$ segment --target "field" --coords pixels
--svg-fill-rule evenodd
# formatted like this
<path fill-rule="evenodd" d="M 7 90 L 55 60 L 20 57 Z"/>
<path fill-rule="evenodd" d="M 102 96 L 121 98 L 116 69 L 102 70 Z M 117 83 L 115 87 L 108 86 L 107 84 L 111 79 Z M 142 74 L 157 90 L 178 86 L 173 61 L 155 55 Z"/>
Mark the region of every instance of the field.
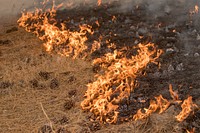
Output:
<path fill-rule="evenodd" d="M 155 17 L 153 12 L 149 12 L 144 5 L 124 10 L 123 12 L 118 10 L 120 4 L 116 2 L 109 4 L 103 4 L 99 6 L 88 6 L 84 5 L 71 9 L 66 9 L 58 10 L 55 18 L 58 22 L 63 22 L 70 31 L 78 31 L 81 24 L 86 24 L 92 26 L 93 34 L 86 33 L 87 39 L 86 43 L 89 47 L 95 41 L 100 42 L 101 47 L 85 58 L 77 58 L 75 59 L 57 54 L 63 46 L 56 47 L 52 52 L 46 51 L 42 41 L 33 33 L 26 32 L 23 27 L 18 26 L 17 20 L 22 16 L 19 16 L 8 19 L 8 18 L 1 22 L 0 47 L 0 132 L 4 133 L 29 132 L 33 132 L 48 133 L 52 132 L 61 133 L 88 133 L 92 132 L 101 133 L 128 133 L 132 132 L 137 133 L 181 133 L 193 131 L 196 133 L 200 132 L 200 110 L 196 107 L 189 116 L 181 122 L 177 121 L 175 117 L 182 111 L 180 104 L 174 103 L 169 106 L 167 110 L 160 114 L 157 112 L 151 114 L 148 118 L 135 121 L 132 118 L 139 108 L 148 108 L 151 99 L 157 96 L 162 95 L 165 99 L 172 100 L 169 90 L 170 83 L 182 102 L 191 95 L 194 104 L 200 107 L 200 35 L 199 14 L 188 14 L 189 9 L 182 11 L 182 6 L 178 4 L 173 5 L 170 12 L 166 11 L 160 14 Z M 115 124 L 101 123 L 92 112 L 86 110 L 82 110 L 81 103 L 84 99 L 84 95 L 87 90 L 87 84 L 92 83 L 95 79 L 95 75 L 102 72 L 98 66 L 92 65 L 93 60 L 102 57 L 107 53 L 122 49 L 126 47 L 124 50 L 128 59 L 136 53 L 132 47 L 140 43 L 145 44 L 150 43 L 154 43 L 157 49 L 164 51 L 156 61 L 160 64 L 149 63 L 136 78 L 138 84 L 131 93 L 129 98 L 119 104 L 119 119 Z M 107 48 L 108 42 L 117 46 Z"/>

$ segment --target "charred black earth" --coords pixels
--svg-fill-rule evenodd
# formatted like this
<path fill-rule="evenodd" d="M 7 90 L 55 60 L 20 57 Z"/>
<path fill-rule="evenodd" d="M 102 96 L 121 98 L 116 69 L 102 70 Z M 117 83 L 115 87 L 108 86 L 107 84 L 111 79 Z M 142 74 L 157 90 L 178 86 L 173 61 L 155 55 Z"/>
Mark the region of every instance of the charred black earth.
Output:
<path fill-rule="evenodd" d="M 138 109 L 143 108 L 147 108 L 151 99 L 161 94 L 167 99 L 171 99 L 168 89 L 169 84 L 172 84 L 173 88 L 178 94 L 181 101 L 192 95 L 194 103 L 200 106 L 200 23 L 197 22 L 200 20 L 200 14 L 190 13 L 190 11 L 193 7 L 188 7 L 183 10 L 182 5 L 175 2 L 175 4 L 169 4 L 170 10 L 164 10 L 160 12 L 149 10 L 148 4 L 136 5 L 126 9 L 122 8 L 118 2 L 115 2 L 107 4 L 103 4 L 99 6 L 92 6 L 84 5 L 78 6 L 72 9 L 57 10 L 56 20 L 65 24 L 68 29 L 75 31 L 79 30 L 79 25 L 86 24 L 91 25 L 94 32 L 93 35 L 87 35 L 88 39 L 87 43 L 89 47 L 94 40 L 101 41 L 101 48 L 93 53 L 90 58 L 86 59 L 86 62 L 90 62 L 93 59 L 100 57 L 109 52 L 126 47 L 127 49 L 127 58 L 131 57 L 135 53 L 131 48 L 139 43 L 154 43 L 158 49 L 160 49 L 164 52 L 158 60 L 160 67 L 154 64 L 149 64 L 144 71 L 146 76 L 139 76 L 137 80 L 139 84 L 131 94 L 130 98 L 122 102 L 119 109 L 120 117 L 116 125 L 102 125 L 95 121 L 93 114 L 82 112 L 79 104 L 83 98 L 86 87 L 80 92 L 76 90 L 93 80 L 92 75 L 98 72 L 99 68 L 94 66 L 87 65 L 82 69 L 83 75 L 80 76 L 81 71 L 77 69 L 73 68 L 73 64 L 82 66 L 74 61 L 71 62 L 70 71 L 62 71 L 56 72 L 56 69 L 52 70 L 50 68 L 44 71 L 43 60 L 56 60 L 63 61 L 64 66 L 65 60 L 63 57 L 58 59 L 49 55 L 43 51 L 39 50 L 41 47 L 35 49 L 35 55 L 26 55 L 25 62 L 30 68 L 23 65 L 17 59 L 9 57 L 9 49 L 15 49 L 17 45 L 13 45 L 13 40 L 7 36 L 13 36 L 18 32 L 29 35 L 23 39 L 36 38 L 29 33 L 25 33 L 22 29 L 10 28 L 15 30 L 9 30 L 0 36 L 0 58 L 4 60 L 1 67 L 12 71 L 13 67 L 8 67 L 6 62 L 12 59 L 16 66 L 21 66 L 17 72 L 28 70 L 34 66 L 39 70 L 34 72 L 32 77 L 26 81 L 17 80 L 9 80 L 9 76 L 3 76 L 7 73 L 1 71 L 2 79 L 0 82 L 0 94 L 2 100 L 6 100 L 7 90 L 14 87 L 19 86 L 19 81 L 21 86 L 33 90 L 37 98 L 35 99 L 42 99 L 38 96 L 44 97 L 43 93 L 50 91 L 52 98 L 57 96 L 57 101 L 62 103 L 54 105 L 55 108 L 60 109 L 64 112 L 69 111 L 70 115 L 76 115 L 80 113 L 84 114 L 78 122 L 66 114 L 61 112 L 64 116 L 55 114 L 49 116 L 55 124 L 59 125 L 59 120 L 54 119 L 61 119 L 67 126 L 67 131 L 64 126 L 59 126 L 57 132 L 112 132 L 130 132 L 129 128 L 126 124 L 133 125 L 132 118 Z M 194 128 L 196 133 L 200 132 L 200 112 L 196 111 L 182 122 L 177 124 L 179 129 L 171 125 L 171 129 L 165 128 L 156 132 L 185 132 Z M 168 117 L 181 111 L 181 107 L 175 104 L 170 106 L 167 112 L 163 115 L 152 116 L 150 122 L 144 130 L 138 130 L 138 132 L 155 132 L 153 130 L 146 130 L 156 123 L 155 121 L 161 122 Z M 45 124 L 38 128 L 39 132 L 52 132 L 52 128 Z M 116 48 L 107 48 L 107 42 L 116 44 Z M 68 86 L 65 91 L 66 95 L 61 95 L 62 89 L 67 82 Z M 83 80 L 84 73 L 91 75 Z M 49 107 L 49 112 L 54 111 L 53 106 Z M 2 116 L 6 122 L 7 117 Z M 34 43 L 29 45 L 34 48 Z M 20 58 L 24 56 L 22 51 Z M 80 127 L 81 130 L 74 130 Z M 13 56 L 18 53 L 13 52 Z M 78 125 L 73 128 L 72 125 Z M 7 106 L 0 105 L 4 108 Z M 38 55 L 36 51 L 40 51 Z M 35 129 L 39 125 L 36 124 Z M 80 100 L 76 101 L 77 97 Z"/>

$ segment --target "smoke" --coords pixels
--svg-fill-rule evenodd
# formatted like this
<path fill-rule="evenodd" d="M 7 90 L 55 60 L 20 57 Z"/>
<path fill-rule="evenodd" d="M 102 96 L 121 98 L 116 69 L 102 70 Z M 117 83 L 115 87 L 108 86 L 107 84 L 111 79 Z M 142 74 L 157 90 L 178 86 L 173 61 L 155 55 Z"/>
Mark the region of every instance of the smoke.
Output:
<path fill-rule="evenodd" d="M 147 10 L 147 12 L 158 15 L 162 13 L 170 13 L 172 10 L 174 8 L 181 5 L 183 10 L 187 10 L 188 8 L 200 3 L 198 0 L 102 0 L 102 3 L 116 2 L 115 1 L 120 3 L 120 8 L 118 8 L 119 10 L 124 12 L 125 11 L 128 9 L 131 9 L 136 6 L 141 6 L 145 5 Z M 38 7 L 42 5 L 39 4 L 45 0 L 0 0 L 0 15 L 16 14 L 19 13 L 24 9 L 34 9 L 34 7 Z M 78 6 L 83 4 L 87 4 L 96 5 L 96 4 L 98 0 L 55 0 L 57 4 L 58 3 L 64 3 L 64 7 L 65 7 L 74 6 L 72 7 Z M 48 0 L 51 1 L 53 0 Z"/>
<path fill-rule="evenodd" d="M 34 5 L 34 1 L 28 0 L 1 0 L 0 3 L 0 13 L 1 17 L 3 15 L 13 15 L 18 13 L 24 9 L 25 8 L 30 7 Z"/>
<path fill-rule="evenodd" d="M 188 18 L 189 11 L 193 9 L 196 4 L 200 6 L 200 1 L 198 0 L 102 0 L 102 4 L 108 3 L 115 2 L 119 3 L 117 8 L 116 6 L 115 11 L 120 12 L 124 12 L 129 11 L 131 10 L 137 6 L 141 6 L 145 9 L 146 13 L 146 15 L 156 19 L 163 16 L 168 15 L 172 15 L 176 16 L 177 23 L 183 21 Z M 5 17 L 10 17 L 15 16 L 19 14 L 25 9 L 29 11 L 34 10 L 36 6 L 38 8 L 42 7 L 41 2 L 45 1 L 43 0 L 0 0 L 0 18 Z M 97 1 L 99 0 L 55 0 L 56 4 L 64 3 L 63 4 L 62 10 L 64 8 L 72 8 L 77 6 L 86 5 L 84 8 L 86 7 L 97 6 Z M 51 1 L 49 2 L 48 2 L 46 7 L 51 7 L 52 4 L 52 0 L 44 0 L 47 1 Z M 197 19 L 196 21 L 193 17 L 193 21 L 195 21 L 196 25 L 199 25 Z M 3 19 L 0 20 L 1 22 Z"/>

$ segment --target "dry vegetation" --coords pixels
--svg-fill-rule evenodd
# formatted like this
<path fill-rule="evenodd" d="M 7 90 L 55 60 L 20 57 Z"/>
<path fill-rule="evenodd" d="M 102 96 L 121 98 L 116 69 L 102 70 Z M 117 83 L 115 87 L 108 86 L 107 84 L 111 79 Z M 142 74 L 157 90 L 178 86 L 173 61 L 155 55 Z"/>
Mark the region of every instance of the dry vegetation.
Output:
<path fill-rule="evenodd" d="M 64 53 L 57 54 L 63 47 L 64 41 L 58 42 L 59 45 L 53 46 L 56 40 L 52 43 L 48 35 L 55 35 L 48 33 L 41 37 L 38 28 L 36 35 L 27 32 L 22 28 L 17 26 L 17 19 L 2 22 L 0 37 L 0 133 L 30 132 L 48 133 L 52 132 L 61 133 L 87 133 L 91 132 L 104 133 L 128 133 L 132 132 L 137 133 L 179 133 L 193 131 L 197 132 L 200 131 L 200 113 L 196 105 L 200 106 L 200 97 L 199 83 L 200 79 L 199 66 L 200 62 L 198 54 L 200 52 L 199 41 L 193 36 L 189 36 L 190 41 L 194 42 L 190 48 L 189 55 L 185 56 L 188 52 L 186 48 L 181 45 L 183 39 L 178 36 L 188 30 L 184 24 L 180 24 L 172 28 L 165 29 L 174 22 L 168 18 L 164 18 L 166 22 L 159 29 L 157 25 L 159 21 L 163 21 L 163 17 L 155 21 L 146 22 L 143 17 L 145 10 L 142 6 L 138 9 L 134 9 L 134 15 L 130 15 L 132 12 L 119 13 L 115 11 L 115 4 L 103 5 L 98 1 L 100 6 L 90 9 L 78 8 L 58 11 L 55 20 L 65 22 L 66 27 L 62 30 L 68 33 L 58 31 L 60 27 L 56 29 L 59 36 L 69 37 L 73 36 L 74 31 L 80 28 L 79 24 L 85 23 L 92 26 L 93 31 L 92 35 L 85 32 L 78 34 L 78 38 L 85 36 L 89 37 L 80 44 L 82 45 L 86 44 L 90 50 L 83 49 L 84 54 L 76 53 L 75 57 L 72 55 L 73 51 L 67 52 L 71 55 Z M 98 79 L 98 75 L 114 73 L 115 69 L 112 65 L 116 65 L 119 62 L 123 64 L 125 59 L 130 65 L 132 60 L 137 58 L 131 57 L 135 52 L 133 48 L 136 44 L 141 43 L 146 44 L 151 41 L 155 43 L 156 48 L 162 49 L 163 53 L 156 61 L 158 56 L 150 59 L 142 65 L 142 61 L 149 58 L 149 56 L 139 60 L 140 66 L 133 75 L 131 81 L 128 74 L 120 74 L 130 69 L 124 69 L 117 77 L 125 78 L 121 80 L 115 79 L 111 81 L 120 81 L 112 83 L 110 81 L 104 86 L 116 86 L 127 80 L 125 85 L 134 85 L 134 91 L 127 90 L 128 96 L 121 97 L 115 96 L 116 99 L 120 99 L 116 109 L 110 111 L 119 113 L 119 119 L 114 121 L 115 124 L 101 123 L 106 121 L 107 115 L 109 119 L 113 114 L 105 113 L 101 116 L 101 110 L 92 106 L 88 109 L 84 110 L 83 101 L 94 104 L 97 102 L 97 96 L 101 101 L 102 94 L 96 95 L 87 101 L 87 92 L 90 88 L 96 91 L 101 87 L 104 88 L 100 81 L 96 87 L 91 87 Z M 144 119 L 134 121 L 133 117 L 139 109 L 148 108 L 150 101 L 161 94 L 170 102 L 160 115 L 157 110 L 157 106 L 153 113 Z M 187 104 L 192 109 L 188 116 L 182 122 L 178 122 L 176 117 L 182 110 L 178 100 L 184 101 L 191 95 L 195 104 L 191 103 Z M 108 57 L 113 61 L 106 60 L 106 53 L 113 53 L 116 49 L 125 54 L 121 59 Z M 172 84 L 174 93 L 168 90 L 169 84 Z M 144 48 L 140 57 L 147 53 Z M 70 44 L 73 49 L 75 44 L 73 40 Z M 47 46 L 51 46 L 50 52 L 46 51 Z M 112 95 L 121 95 L 124 93 L 114 93 L 114 90 Z M 96 59 L 98 65 L 94 65 L 93 59 Z M 79 56 L 84 56 L 85 59 L 75 58 Z M 149 60 L 155 62 L 147 65 Z M 47 27 L 50 28 L 50 23 L 46 23 Z M 109 105 L 114 101 L 107 101 Z M 84 53 L 90 53 L 85 57 Z M 103 61 L 105 66 L 100 65 Z M 92 45 L 93 41 L 98 43 Z M 104 90 L 110 92 L 109 88 Z M 136 66 L 133 62 L 132 67 Z M 142 28 L 146 26 L 147 30 Z M 46 41 L 45 46 L 42 45 Z M 137 81 L 137 85 L 133 84 Z M 107 45 L 110 45 L 108 50 Z M 37 34 L 41 40 L 36 36 Z"/>

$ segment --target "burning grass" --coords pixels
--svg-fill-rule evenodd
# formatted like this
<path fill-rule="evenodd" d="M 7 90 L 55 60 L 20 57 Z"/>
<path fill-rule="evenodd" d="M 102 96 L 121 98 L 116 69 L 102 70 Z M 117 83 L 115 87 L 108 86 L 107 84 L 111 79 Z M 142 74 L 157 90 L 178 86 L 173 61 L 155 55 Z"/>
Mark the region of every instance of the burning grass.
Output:
<path fill-rule="evenodd" d="M 140 108 L 135 115 L 133 117 L 134 120 L 143 119 L 148 117 L 153 113 L 157 111 L 159 111 L 159 115 L 160 114 L 167 110 L 170 105 L 176 103 L 180 104 L 182 101 L 178 99 L 178 94 L 177 94 L 172 90 L 172 86 L 170 83 L 169 88 L 169 89 L 172 99 L 174 100 L 170 101 L 169 101 L 166 99 L 162 97 L 164 96 L 160 95 L 157 97 L 154 98 L 157 100 L 152 100 L 150 101 L 150 105 L 148 109 L 144 108 L 145 112 L 143 114 Z M 192 98 L 190 95 L 188 98 L 184 100 L 182 106 L 181 104 L 182 111 L 176 116 L 174 117 L 178 120 L 177 121 L 181 122 L 187 118 L 194 110 L 198 108 L 198 106 L 192 102 Z"/>
<path fill-rule="evenodd" d="M 83 109 L 91 112 L 95 115 L 94 119 L 103 123 L 118 123 L 120 120 L 120 113 L 119 108 L 121 103 L 126 100 L 129 100 L 131 93 L 133 94 L 139 83 L 136 79 L 141 76 L 145 76 L 145 71 L 148 65 L 152 63 L 160 66 L 157 61 L 163 52 L 153 43 L 139 43 L 135 46 L 128 47 L 124 46 L 119 48 L 116 44 L 106 41 L 106 48 L 111 51 L 92 60 L 92 65 L 99 68 L 97 73 L 94 77 L 94 81 L 90 81 L 87 85 L 87 89 L 85 93 L 83 101 L 78 103 Z M 79 25 L 79 30 L 69 30 L 65 23 L 59 23 L 56 19 L 57 11 L 62 5 L 57 6 L 53 5 L 52 9 L 46 10 L 38 9 L 34 12 L 23 13 L 21 18 L 18 21 L 19 26 L 24 27 L 26 31 L 34 33 L 38 38 L 42 40 L 46 51 L 50 52 L 54 52 L 63 56 L 72 57 L 73 59 L 90 57 L 95 51 L 100 49 L 102 45 L 101 38 L 103 37 L 100 37 L 99 41 L 94 40 L 90 46 L 88 43 L 88 37 L 93 36 L 95 31 L 92 26 L 85 24 Z M 172 85 L 170 85 L 169 90 L 172 100 L 169 100 L 160 94 L 154 99 L 150 99 L 149 108 L 139 109 L 136 114 L 132 113 L 130 117 L 134 120 L 149 118 L 153 113 L 158 112 L 159 114 L 164 113 L 171 105 L 176 104 L 181 105 L 182 111 L 174 117 L 177 121 L 181 122 L 188 118 L 198 107 L 192 101 L 192 96 L 190 96 L 186 99 L 184 101 L 179 99 L 178 92 L 172 90 Z M 56 89 L 60 88 L 59 80 L 53 78 L 50 83 L 50 89 Z M 64 106 L 67 111 L 71 109 L 76 105 L 69 100 Z M 119 20 L 114 15 L 110 15 L 113 23 Z M 99 130 L 100 126 L 94 122 L 91 127 Z M 33 80 L 32 84 L 34 84 L 34 89 L 41 85 Z M 76 80 L 72 75 L 66 82 L 70 82 Z M 195 5 L 195 10 L 190 14 L 194 14 L 198 13 L 198 9 Z M 99 21 L 95 21 L 95 22 L 99 29 L 101 25 Z M 44 76 L 44 81 L 46 81 L 52 76 Z M 101 0 L 97 2 L 98 7 L 102 5 Z M 42 105 L 42 111 L 47 115 Z M 72 98 L 75 93 L 70 94 Z M 177 30 L 173 30 L 174 35 Z M 144 37 L 139 36 L 140 40 Z M 54 125 L 50 124 L 51 128 Z M 59 62 L 59 59 L 55 61 Z M 114 49 L 113 51 L 109 49 Z M 128 55 L 127 53 L 132 53 Z"/>
<path fill-rule="evenodd" d="M 44 45 L 46 49 L 46 51 L 50 52 L 56 49 L 59 54 L 66 56 L 73 56 L 73 58 L 80 57 L 80 56 L 83 58 L 87 56 L 86 54 L 88 51 L 87 52 L 88 47 L 85 43 L 87 40 L 86 34 L 89 33 L 89 34 L 93 34 L 92 30 L 91 29 L 92 27 L 88 25 L 80 25 L 80 31 L 73 31 L 75 32 L 70 31 L 65 27 L 64 23 L 58 24 L 54 17 L 56 16 L 56 11 L 62 4 L 58 6 L 54 6 L 55 4 L 53 3 L 52 9 L 47 10 L 49 11 L 44 11 L 41 9 L 36 9 L 36 11 L 35 12 L 31 12 L 23 13 L 21 18 L 18 20 L 19 26 L 24 27 L 26 31 L 31 32 L 37 35 L 40 39 L 44 41 Z M 95 44 L 94 42 L 92 51 L 95 51 L 96 46 L 95 48 L 96 42 Z"/>
<path fill-rule="evenodd" d="M 96 77 L 96 81 L 87 85 L 88 86 L 88 90 L 87 90 L 85 95 L 85 99 L 81 104 L 82 108 L 88 110 L 89 110 L 94 113 L 101 122 L 105 121 L 109 123 L 116 123 L 117 121 L 118 114 L 119 112 L 117 110 L 121 101 L 129 98 L 130 94 L 134 89 L 137 83 L 136 78 L 139 74 L 141 70 L 145 68 L 149 62 L 154 62 L 158 58 L 161 53 L 161 51 L 157 51 L 153 44 L 150 43 L 146 45 L 140 44 L 139 43 L 136 56 L 133 56 L 129 59 L 124 56 L 123 52 L 114 51 L 114 53 L 109 53 L 107 54 L 103 57 L 95 59 L 93 62 L 94 65 L 99 64 L 104 70 L 103 74 L 98 74 L 94 77 Z M 152 48 L 152 50 L 148 49 Z"/>
<path fill-rule="evenodd" d="M 124 50 L 128 51 L 129 49 L 125 48 L 121 50 L 116 50 L 112 53 L 108 53 L 101 57 L 93 60 L 93 65 L 98 65 L 104 73 L 95 75 L 96 80 L 93 82 L 87 85 L 88 88 L 85 94 L 85 98 L 81 105 L 84 110 L 88 110 L 94 113 L 98 120 L 102 122 L 115 123 L 117 122 L 119 112 L 117 111 L 121 101 L 129 98 L 131 92 L 133 92 L 135 87 L 137 84 L 136 78 L 147 65 L 147 64 L 152 62 L 155 63 L 157 58 L 162 54 L 161 50 L 156 50 L 154 44 L 150 43 L 146 45 L 140 44 L 136 47 L 132 47 L 131 49 L 137 49 L 137 53 L 129 59 L 123 51 Z M 54 51 L 56 46 L 60 47 L 57 53 L 66 56 L 71 56 L 75 58 L 82 56 L 84 59 L 87 55 L 88 47 L 86 44 L 87 39 L 86 34 L 88 33 L 92 35 L 93 34 L 92 27 L 86 24 L 79 27 L 81 31 L 76 31 L 72 32 L 67 29 L 64 23 L 58 24 L 55 18 L 56 12 L 62 5 L 55 6 L 54 0 L 52 8 L 45 12 L 41 9 L 36 9 L 36 11 L 32 13 L 31 12 L 23 13 L 21 18 L 18 20 L 19 26 L 24 27 L 28 32 L 32 32 L 37 35 L 40 39 L 44 41 L 44 45 L 47 51 Z M 148 109 L 145 109 L 145 113 L 142 113 L 139 109 L 137 113 L 133 118 L 135 120 L 145 118 L 149 116 L 152 113 L 159 109 L 159 113 L 163 112 L 170 106 L 170 102 L 161 96 L 155 97 L 156 101 L 152 100 L 150 101 L 150 105 Z M 178 121 L 182 121 L 189 115 L 191 111 L 191 107 L 196 106 L 191 102 L 192 97 L 189 97 L 182 105 L 183 111 L 176 117 Z M 97 42 L 93 44 L 90 54 L 96 50 L 100 48 L 100 43 Z M 173 100 L 178 100 L 178 95 L 172 91 L 172 87 L 170 87 L 170 92 Z M 198 12 L 198 6 L 195 6 L 194 14 Z M 101 1 L 98 1 L 98 6 L 101 6 Z M 59 29 L 58 25 L 62 26 Z"/>

